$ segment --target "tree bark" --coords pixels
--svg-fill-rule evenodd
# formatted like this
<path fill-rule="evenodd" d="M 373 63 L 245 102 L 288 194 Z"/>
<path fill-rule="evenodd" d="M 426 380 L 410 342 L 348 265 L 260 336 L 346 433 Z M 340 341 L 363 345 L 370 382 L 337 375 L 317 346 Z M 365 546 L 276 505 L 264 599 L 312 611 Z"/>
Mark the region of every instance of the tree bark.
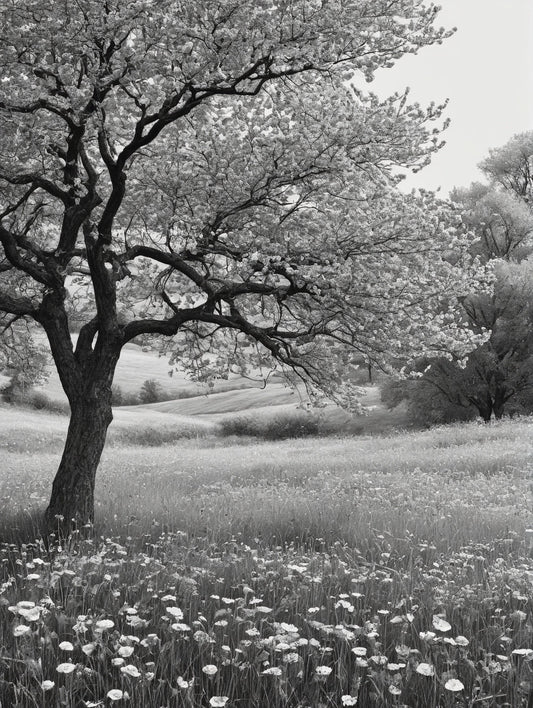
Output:
<path fill-rule="evenodd" d="M 71 415 L 62 457 L 53 484 L 49 505 L 45 513 L 45 520 L 48 531 L 58 533 L 63 536 L 94 522 L 94 496 L 96 472 L 105 443 L 108 428 L 112 420 L 112 383 L 115 369 L 120 353 L 120 347 L 106 347 L 102 350 L 97 347 L 81 368 L 81 383 L 75 393 L 70 391 L 69 399 L 71 410 Z"/>
<path fill-rule="evenodd" d="M 109 395 L 85 399 L 81 396 L 79 401 L 71 405 L 71 415 L 62 458 L 54 480 L 49 505 L 46 511 L 46 524 L 49 531 L 67 535 L 73 530 L 94 522 L 94 493 L 96 472 L 104 446 L 108 427 L 112 420 L 111 397 L 109 390 Z"/>

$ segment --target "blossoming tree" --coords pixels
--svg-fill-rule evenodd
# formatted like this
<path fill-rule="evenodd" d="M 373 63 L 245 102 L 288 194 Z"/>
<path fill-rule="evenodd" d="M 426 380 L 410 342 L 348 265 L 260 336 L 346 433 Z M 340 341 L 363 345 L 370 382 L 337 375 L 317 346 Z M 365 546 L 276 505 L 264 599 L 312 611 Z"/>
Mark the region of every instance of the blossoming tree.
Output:
<path fill-rule="evenodd" d="M 402 169 L 423 167 L 439 144 L 440 107 L 410 105 L 400 93 L 382 101 L 360 87 L 376 70 L 447 36 L 433 25 L 438 9 L 419 0 L 103 0 L 6 0 L 1 7 L 0 160 L 0 311 L 15 319 L 32 319 L 43 329 L 71 409 L 70 425 L 46 516 L 52 525 L 57 515 L 78 524 L 93 520 L 95 475 L 111 419 L 111 384 L 122 347 L 137 337 L 164 337 L 173 360 L 204 375 L 262 365 L 268 358 L 345 404 L 351 400 L 350 369 L 354 351 L 379 364 L 403 354 L 468 348 L 471 334 L 461 328 L 455 298 L 470 289 L 453 211 L 428 193 L 403 195 L 396 188 Z M 72 321 L 82 325 L 77 338 L 72 337 Z"/>

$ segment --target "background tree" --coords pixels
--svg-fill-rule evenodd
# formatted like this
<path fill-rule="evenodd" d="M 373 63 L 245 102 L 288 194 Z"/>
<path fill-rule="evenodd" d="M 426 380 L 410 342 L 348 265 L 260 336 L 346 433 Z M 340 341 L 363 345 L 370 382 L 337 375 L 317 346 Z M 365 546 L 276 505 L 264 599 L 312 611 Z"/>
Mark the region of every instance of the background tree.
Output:
<path fill-rule="evenodd" d="M 9 380 L 0 389 L 5 400 L 11 402 L 24 397 L 28 390 L 34 386 L 44 383 L 48 378 L 50 358 L 35 341 L 30 323 L 22 319 L 18 319 L 4 313 L 0 313 L 0 373 Z"/>
<path fill-rule="evenodd" d="M 440 357 L 419 359 L 411 366 L 411 373 L 416 372 L 419 376 L 411 380 L 393 381 L 383 385 L 382 400 L 392 409 L 403 401 L 407 402 L 411 420 L 421 425 L 469 420 L 479 415 L 486 423 L 494 417 L 499 420 L 505 413 L 525 413 L 533 410 L 533 331 L 531 325 L 533 321 L 533 262 L 529 259 L 519 264 L 499 263 L 493 295 L 471 295 L 463 302 L 473 329 L 484 327 L 491 333 L 488 340 L 469 354 L 466 361 Z"/>
<path fill-rule="evenodd" d="M 530 205 L 533 197 L 533 130 L 514 135 L 504 146 L 490 150 L 489 155 L 479 166 L 492 184 L 497 185 L 507 193 L 515 195 Z"/>
<path fill-rule="evenodd" d="M 417 0 L 378 1 L 246 0 L 159 0 L 62 2 L 9 0 L 1 8 L 0 83 L 0 262 L 4 273 L 17 273 L 17 288 L 0 287 L 0 312 L 32 318 L 44 329 L 72 414 L 46 517 L 53 527 L 57 516 L 79 524 L 92 520 L 95 474 L 111 418 L 111 386 L 122 346 L 139 336 L 167 336 L 166 352 L 201 378 L 260 366 L 268 359 L 346 404 L 353 399 L 349 367 L 353 350 L 384 365 L 391 356 L 472 346 L 472 335 L 457 326 L 457 297 L 468 293 L 470 277 L 453 213 L 430 194 L 404 195 L 396 190 L 398 168 L 423 166 L 438 147 L 439 108 L 410 106 L 401 94 L 382 100 L 357 88 L 362 78 L 371 79 L 375 70 L 447 35 L 432 26 L 438 10 Z M 446 257 L 452 238 L 459 254 L 453 264 Z"/>
<path fill-rule="evenodd" d="M 501 418 L 505 412 L 530 412 L 533 408 L 533 270 L 532 248 L 533 226 L 531 166 L 533 159 L 533 131 L 513 137 L 504 147 L 490 151 L 489 157 L 479 166 L 492 181 L 489 185 L 476 183 L 465 189 L 455 189 L 451 197 L 463 214 L 463 222 L 476 238 L 469 250 L 484 263 L 492 264 L 495 272 L 495 287 L 492 293 L 471 294 L 464 298 L 463 305 L 473 331 L 487 330 L 491 333 L 488 341 L 471 353 L 466 363 L 440 358 L 431 361 L 426 357 L 417 362 L 416 369 L 421 376 L 414 381 L 385 384 L 384 399 L 392 406 L 407 400 L 413 419 L 423 418 L 431 422 L 446 422 L 468 418 L 475 412 L 487 422 L 493 417 Z"/>
<path fill-rule="evenodd" d="M 139 395 L 139 399 L 143 404 L 154 403 L 160 401 L 163 393 L 162 387 L 158 381 L 154 379 L 148 379 L 143 382 Z"/>
<path fill-rule="evenodd" d="M 380 384 L 380 393 L 382 402 L 391 410 L 404 405 L 407 414 L 406 419 L 408 423 L 418 428 L 426 428 L 437 425 L 474 420 L 479 414 L 476 408 L 463 398 L 458 402 L 447 389 L 443 391 L 427 378 L 427 368 L 440 362 L 445 367 L 450 363 L 448 359 L 429 360 L 422 357 L 414 362 L 406 372 L 407 376 L 403 378 L 390 377 Z M 450 383 L 454 385 L 457 379 L 453 376 L 445 379 L 446 383 Z"/>
<path fill-rule="evenodd" d="M 461 211 L 463 222 L 477 240 L 471 244 L 471 252 L 486 262 L 500 260 L 519 262 L 531 254 L 533 229 L 533 213 L 527 202 L 513 192 L 503 191 L 502 187 L 474 183 L 469 188 L 455 189 L 450 196 Z"/>

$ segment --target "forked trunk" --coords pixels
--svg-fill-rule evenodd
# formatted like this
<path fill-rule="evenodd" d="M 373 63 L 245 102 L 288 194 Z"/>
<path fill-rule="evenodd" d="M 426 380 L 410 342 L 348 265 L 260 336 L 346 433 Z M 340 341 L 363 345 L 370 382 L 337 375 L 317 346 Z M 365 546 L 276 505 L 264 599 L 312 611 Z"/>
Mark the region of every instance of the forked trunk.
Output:
<path fill-rule="evenodd" d="M 493 413 L 493 403 L 492 398 L 489 392 L 485 392 L 483 396 L 472 401 L 477 409 L 481 417 L 485 423 L 490 423 Z"/>
<path fill-rule="evenodd" d="M 54 481 L 49 505 L 46 511 L 46 524 L 49 532 L 55 532 L 63 536 L 76 529 L 81 529 L 94 522 L 94 493 L 96 472 L 104 446 L 108 427 L 112 420 L 111 395 L 110 384 L 96 386 L 90 386 L 86 392 L 71 403 L 71 417 L 62 458 Z"/>
<path fill-rule="evenodd" d="M 505 411 L 506 397 L 506 392 L 504 388 L 498 387 L 494 395 L 494 414 L 496 419 L 498 420 L 502 419 Z"/>

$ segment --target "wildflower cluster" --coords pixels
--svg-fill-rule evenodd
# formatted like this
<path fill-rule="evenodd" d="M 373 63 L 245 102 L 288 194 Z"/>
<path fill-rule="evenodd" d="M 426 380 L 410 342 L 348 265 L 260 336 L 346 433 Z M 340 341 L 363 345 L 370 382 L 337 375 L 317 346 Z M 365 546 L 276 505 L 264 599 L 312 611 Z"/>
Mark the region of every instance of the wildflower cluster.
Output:
<path fill-rule="evenodd" d="M 474 545 L 445 557 L 429 542 L 414 545 L 409 567 L 384 538 L 374 558 L 366 558 L 341 543 L 317 551 L 294 546 L 252 547 L 238 540 L 216 544 L 198 537 L 191 543 L 184 534 L 164 534 L 141 553 L 133 544 L 103 539 L 97 544 L 82 541 L 75 551 L 47 551 L 38 544 L 4 547 L 0 591 L 0 642 L 2 646 L 0 699 L 4 705 L 43 706 L 176 705 L 194 707 L 243 705 L 294 706 L 405 706 L 413 708 L 483 704 L 521 706 L 531 699 L 533 664 L 533 633 L 531 611 L 532 576 L 523 547 L 513 538 L 491 545 Z"/>

